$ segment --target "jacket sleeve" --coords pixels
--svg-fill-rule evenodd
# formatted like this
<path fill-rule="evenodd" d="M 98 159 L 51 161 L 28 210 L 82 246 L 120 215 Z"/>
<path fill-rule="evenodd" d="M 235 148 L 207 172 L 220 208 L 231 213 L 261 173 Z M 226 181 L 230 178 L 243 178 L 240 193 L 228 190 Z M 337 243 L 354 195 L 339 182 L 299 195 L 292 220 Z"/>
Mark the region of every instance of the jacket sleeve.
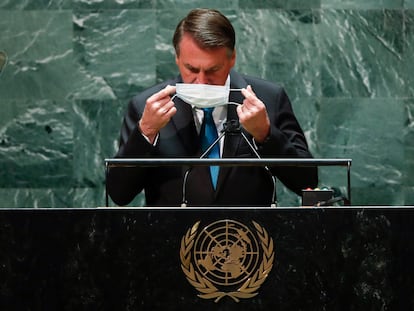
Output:
<path fill-rule="evenodd" d="M 279 158 L 311 158 L 313 157 L 309 149 L 303 132 L 295 116 L 289 99 L 284 89 L 280 87 L 276 87 L 275 92 L 269 93 L 270 95 L 261 98 L 267 108 L 271 124 L 270 134 L 263 144 L 259 145 L 259 154 L 264 158 L 268 158 L 272 157 Z M 272 173 L 276 176 L 291 190 L 300 195 L 302 190 L 309 187 L 313 188 L 317 186 L 318 182 L 318 172 L 317 167 L 279 166 L 270 168 Z"/>
<path fill-rule="evenodd" d="M 142 114 L 142 108 L 145 104 L 145 100 L 141 97 L 133 98 L 129 103 L 127 111 L 124 117 L 121 129 L 119 149 L 115 157 L 118 158 L 136 158 L 149 157 L 155 152 L 155 148 L 146 140 L 140 132 L 138 126 L 138 122 Z M 126 205 L 130 203 L 138 193 L 142 191 L 145 185 L 145 178 L 148 168 L 142 167 L 113 167 L 108 170 L 106 180 L 108 193 L 113 201 L 119 205 Z"/>

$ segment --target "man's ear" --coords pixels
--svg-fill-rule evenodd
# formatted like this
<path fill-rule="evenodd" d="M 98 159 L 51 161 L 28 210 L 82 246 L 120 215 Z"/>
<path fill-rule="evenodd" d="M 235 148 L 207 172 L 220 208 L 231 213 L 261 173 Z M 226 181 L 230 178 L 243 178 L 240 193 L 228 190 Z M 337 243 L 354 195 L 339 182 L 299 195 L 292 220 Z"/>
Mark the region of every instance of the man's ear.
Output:
<path fill-rule="evenodd" d="M 233 50 L 233 52 L 231 56 L 231 67 L 234 67 L 236 60 L 236 50 Z"/>
<path fill-rule="evenodd" d="M 178 67 L 179 57 L 176 52 L 175 57 L 175 62 Z"/>

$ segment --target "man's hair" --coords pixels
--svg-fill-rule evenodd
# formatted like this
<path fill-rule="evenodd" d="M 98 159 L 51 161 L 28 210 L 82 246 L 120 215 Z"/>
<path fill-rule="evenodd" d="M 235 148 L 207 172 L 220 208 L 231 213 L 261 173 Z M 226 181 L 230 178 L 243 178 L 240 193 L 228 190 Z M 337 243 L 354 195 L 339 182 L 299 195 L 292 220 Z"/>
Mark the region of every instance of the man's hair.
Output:
<path fill-rule="evenodd" d="M 211 9 L 194 9 L 188 13 L 188 15 L 180 21 L 176 28 L 173 38 L 173 44 L 177 55 L 179 55 L 179 45 L 184 34 L 189 34 L 202 49 L 211 49 L 225 47 L 229 50 L 229 56 L 231 56 L 235 47 L 235 32 L 233 27 L 229 20 L 221 13 L 217 10 Z"/>

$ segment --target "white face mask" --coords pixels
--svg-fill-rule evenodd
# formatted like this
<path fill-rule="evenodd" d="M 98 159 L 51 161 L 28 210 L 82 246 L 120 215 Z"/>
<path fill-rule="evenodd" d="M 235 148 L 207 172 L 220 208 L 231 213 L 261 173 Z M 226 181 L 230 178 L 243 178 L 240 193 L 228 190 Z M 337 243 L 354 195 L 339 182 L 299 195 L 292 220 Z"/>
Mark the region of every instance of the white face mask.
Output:
<path fill-rule="evenodd" d="M 176 83 L 176 93 L 173 98 L 176 96 L 180 98 L 187 103 L 194 106 L 198 108 L 206 108 L 215 107 L 227 104 L 229 95 L 230 89 L 228 85 L 222 86 L 218 85 L 196 84 L 180 83 Z"/>

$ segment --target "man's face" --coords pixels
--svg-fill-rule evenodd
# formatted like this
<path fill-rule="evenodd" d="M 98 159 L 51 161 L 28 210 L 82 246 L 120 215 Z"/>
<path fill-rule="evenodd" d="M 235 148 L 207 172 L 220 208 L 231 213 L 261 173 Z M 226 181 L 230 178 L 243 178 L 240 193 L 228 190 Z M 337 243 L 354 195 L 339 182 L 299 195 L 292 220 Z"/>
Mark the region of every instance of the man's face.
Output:
<path fill-rule="evenodd" d="M 191 83 L 217 85 L 224 85 L 231 69 L 234 66 L 236 57 L 234 51 L 231 57 L 229 57 L 227 48 L 223 47 L 205 50 L 201 49 L 192 38 L 191 36 L 185 34 L 182 39 L 179 45 L 179 54 L 176 58 L 176 62 L 182 77 L 184 83 Z"/>

